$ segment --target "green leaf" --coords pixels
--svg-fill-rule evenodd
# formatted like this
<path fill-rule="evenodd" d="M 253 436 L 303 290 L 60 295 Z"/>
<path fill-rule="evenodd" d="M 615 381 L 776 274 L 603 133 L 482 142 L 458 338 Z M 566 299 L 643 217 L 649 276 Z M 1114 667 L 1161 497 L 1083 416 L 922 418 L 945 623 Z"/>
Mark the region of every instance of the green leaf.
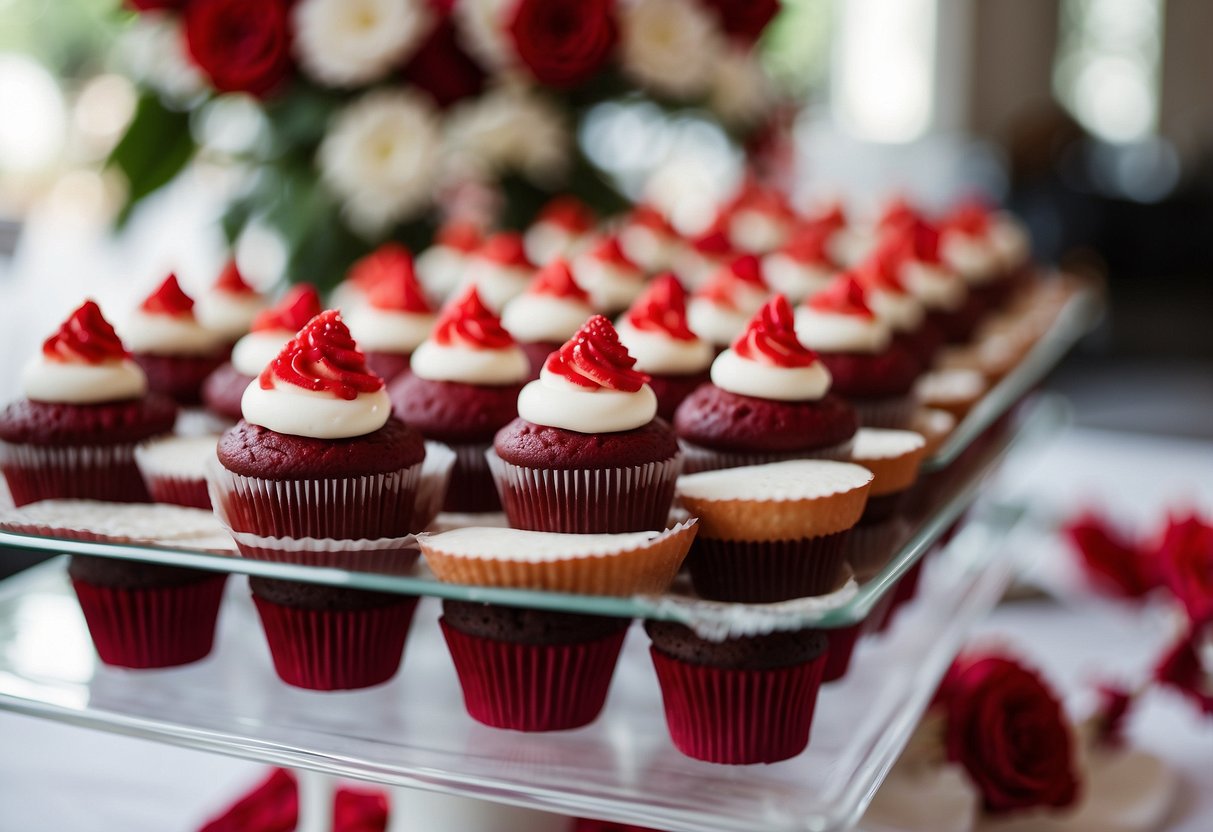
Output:
<path fill-rule="evenodd" d="M 116 224 L 120 227 L 126 223 L 136 205 L 144 198 L 176 177 L 192 158 L 197 148 L 190 133 L 188 113 L 171 110 L 164 106 L 155 94 L 146 92 L 139 99 L 133 118 L 124 135 L 112 151 L 105 164 L 121 171 L 128 182 L 127 200 L 116 220 Z"/>

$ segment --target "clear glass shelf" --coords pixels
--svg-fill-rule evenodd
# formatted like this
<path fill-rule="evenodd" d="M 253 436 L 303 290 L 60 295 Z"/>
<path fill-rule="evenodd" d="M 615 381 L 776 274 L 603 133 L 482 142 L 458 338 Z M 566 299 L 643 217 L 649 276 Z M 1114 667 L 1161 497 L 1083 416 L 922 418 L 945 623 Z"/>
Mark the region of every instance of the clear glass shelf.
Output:
<path fill-rule="evenodd" d="M 538 735 L 492 730 L 476 723 L 464 713 L 456 677 L 437 625 L 438 603 L 429 599 L 420 604 L 400 673 L 387 685 L 358 693 L 320 694 L 289 688 L 276 678 L 243 579 L 230 581 L 214 652 L 204 661 L 182 669 L 130 672 L 99 664 L 64 572 L 64 558 L 57 559 L 0 584 L 0 708 L 69 723 L 267 762 L 392 785 L 439 791 L 574 815 L 586 815 L 687 832 L 746 829 L 762 832 L 843 830 L 856 821 L 903 745 L 971 624 L 994 604 L 1011 577 L 1015 512 L 985 510 L 927 565 L 918 599 L 903 611 L 888 634 L 862 641 L 847 677 L 823 688 L 808 750 L 790 761 L 764 766 L 716 766 L 685 758 L 670 744 L 644 632 L 633 625 L 603 714 L 593 725 L 575 731 Z"/>

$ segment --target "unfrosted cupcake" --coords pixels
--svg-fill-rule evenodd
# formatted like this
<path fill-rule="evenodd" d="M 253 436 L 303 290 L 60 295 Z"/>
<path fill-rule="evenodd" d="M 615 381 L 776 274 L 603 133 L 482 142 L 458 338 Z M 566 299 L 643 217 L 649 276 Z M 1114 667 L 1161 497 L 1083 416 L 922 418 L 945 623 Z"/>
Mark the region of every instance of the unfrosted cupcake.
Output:
<path fill-rule="evenodd" d="M 699 386 L 709 380 L 709 371 L 714 355 L 713 345 L 694 334 L 688 323 L 686 291 L 671 272 L 654 279 L 649 287 L 620 320 L 617 326 L 620 341 L 636 359 L 636 368 L 649 375 L 649 383 L 658 399 L 658 415 L 667 421 L 672 420 L 678 405 Z"/>
<path fill-rule="evenodd" d="M 885 566 L 903 541 L 906 531 L 901 519 L 904 498 L 917 481 L 919 468 L 925 455 L 926 440 L 914 431 L 861 428 L 856 435 L 851 454 L 853 462 L 871 471 L 874 477 L 864 511 L 854 531 L 847 540 L 846 557 L 858 579 L 866 580 Z"/>
<path fill-rule="evenodd" d="M 617 235 L 605 235 L 590 243 L 573 261 L 573 268 L 578 283 L 586 289 L 595 309 L 606 314 L 614 314 L 624 309 L 635 300 L 645 287 L 645 275 L 641 268 L 626 255 Z"/>
<path fill-rule="evenodd" d="M 309 284 L 299 284 L 287 292 L 278 302 L 255 318 L 249 333 L 238 340 L 232 350 L 231 359 L 209 375 L 204 383 L 202 391 L 203 402 L 212 413 L 235 422 L 242 418 L 241 400 L 247 387 L 277 355 L 305 324 L 323 311 L 318 291 Z"/>
<path fill-rule="evenodd" d="M 197 305 L 198 318 L 204 326 L 215 332 L 228 344 L 233 344 L 250 330 L 253 321 L 268 305 L 264 296 L 246 282 L 234 259 L 229 259 L 208 291 L 200 296 Z"/>
<path fill-rule="evenodd" d="M 792 312 L 785 298 L 777 295 L 760 310 L 737 340 L 712 363 L 710 384 L 701 386 L 679 405 L 673 421 L 685 452 L 687 472 L 799 458 L 845 456 L 858 422 L 853 408 L 831 390 L 831 375 L 815 353 L 797 341 Z"/>
<path fill-rule="evenodd" d="M 770 291 L 763 277 L 760 261 L 752 255 L 743 255 L 720 267 L 708 281 L 693 293 L 688 304 L 688 318 L 691 329 L 700 337 L 712 344 L 719 350 L 724 349 L 744 330 L 751 317 L 760 309 L 770 296 Z"/>
<path fill-rule="evenodd" d="M 497 431 L 517 416 L 517 397 L 530 374 L 527 358 L 494 314 L 481 301 L 473 286 L 443 311 L 430 337 L 413 354 L 412 371 L 388 387 L 395 415 L 430 439 L 450 445 L 457 457 L 443 509 L 454 512 L 484 512 L 500 510 L 500 503 L 485 456 Z"/>
<path fill-rule="evenodd" d="M 681 461 L 677 440 L 667 423 L 656 417 L 657 398 L 606 318 L 595 315 L 558 351 L 549 356 L 539 379 L 524 387 L 518 399 L 519 418 L 498 432 L 490 462 L 511 527 L 569 533 L 613 533 L 663 528 L 667 520 Z"/>
<path fill-rule="evenodd" d="M 617 231 L 621 246 L 629 259 L 651 274 L 672 267 L 680 241 L 678 234 L 662 214 L 652 206 L 642 204 L 636 206 L 621 222 Z"/>
<path fill-rule="evenodd" d="M 570 257 L 583 239 L 594 228 L 595 218 L 591 209 L 574 196 L 557 196 L 547 203 L 527 230 L 524 239 L 527 256 L 534 263 L 542 265 L 557 257 Z"/>
<path fill-rule="evenodd" d="M 764 276 L 772 291 L 785 295 L 791 304 L 796 304 L 824 289 L 841 269 L 831 256 L 828 243 L 833 231 L 825 225 L 805 225 L 792 232 L 784 243 L 763 257 L 762 268 Z"/>
<path fill-rule="evenodd" d="M 365 292 L 365 302 L 352 306 L 346 315 L 351 333 L 365 355 L 367 364 L 371 371 L 387 382 L 408 371 L 410 355 L 432 330 L 436 316 L 415 276 L 412 258 L 408 251 L 400 247 L 387 251 L 382 250 L 375 255 L 379 275 Z"/>
<path fill-rule="evenodd" d="M 146 373 L 149 389 L 170 396 L 181 405 L 200 404 L 202 386 L 207 376 L 227 360 L 230 345 L 220 336 L 203 325 L 195 315 L 194 302 L 181 288 L 175 275 L 170 274 L 164 281 L 127 319 L 122 329 L 123 339 L 135 360 Z"/>
<path fill-rule="evenodd" d="M 905 426 L 913 416 L 916 403 L 911 391 L 920 371 L 919 363 L 902 344 L 893 338 L 890 326 L 875 313 L 868 303 L 868 293 L 851 273 L 836 278 L 829 288 L 811 298 L 796 310 L 796 333 L 801 342 L 816 352 L 830 372 L 833 390 L 854 405 L 862 425 L 885 427 Z"/>
<path fill-rule="evenodd" d="M 594 312 L 590 296 L 574 277 L 567 261 L 558 257 L 539 270 L 525 291 L 507 303 L 501 318 L 502 324 L 518 343 L 526 354 L 530 365 L 530 378 L 537 378 L 548 356 L 576 332 Z"/>
<path fill-rule="evenodd" d="M 166 436 L 150 440 L 138 446 L 135 451 L 136 461 L 153 502 L 211 510 L 207 481 L 207 473 L 216 453 L 218 434 L 197 436 Z"/>
<path fill-rule="evenodd" d="M 513 232 L 500 232 L 491 236 L 475 251 L 468 255 L 463 281 L 465 285 L 475 286 L 485 304 L 498 314 L 510 300 L 525 291 L 537 268 L 527 255 L 521 235 Z"/>
<path fill-rule="evenodd" d="M 431 302 L 442 303 L 456 292 L 462 281 L 468 258 L 482 243 L 482 234 L 479 226 L 467 221 L 452 220 L 444 224 L 437 233 L 431 246 L 418 255 L 415 265 L 417 275 Z"/>

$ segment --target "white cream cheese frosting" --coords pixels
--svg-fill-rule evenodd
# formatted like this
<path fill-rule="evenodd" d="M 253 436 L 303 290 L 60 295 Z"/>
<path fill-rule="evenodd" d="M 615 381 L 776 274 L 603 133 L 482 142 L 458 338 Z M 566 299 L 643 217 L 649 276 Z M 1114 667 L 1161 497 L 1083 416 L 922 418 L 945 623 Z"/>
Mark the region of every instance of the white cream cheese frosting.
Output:
<path fill-rule="evenodd" d="M 850 352 L 873 354 L 883 352 L 891 344 L 892 334 L 890 326 L 878 317 L 828 312 L 801 305 L 795 312 L 797 338 L 810 349 L 827 353 Z"/>
<path fill-rule="evenodd" d="M 71 404 L 94 404 L 139 398 L 147 392 L 147 379 L 142 369 L 131 359 L 116 359 L 93 364 L 56 361 L 39 354 L 25 368 L 22 375 L 22 388 L 25 396 L 32 401 Z"/>
<path fill-rule="evenodd" d="M 502 324 L 513 337 L 522 343 L 547 342 L 563 342 L 573 335 L 594 312 L 592 307 L 575 299 L 527 292 L 519 295 L 507 303 L 502 314 Z"/>
<path fill-rule="evenodd" d="M 241 408 L 245 421 L 279 433 L 321 439 L 337 439 L 361 436 L 377 431 L 386 424 L 391 413 L 391 404 L 385 389 L 360 394 L 349 400 L 283 383 L 275 378 L 272 388 L 263 389 L 259 378 L 254 378 L 243 394 Z"/>
<path fill-rule="evenodd" d="M 257 376 L 278 354 L 285 345 L 294 337 L 295 333 L 285 330 L 262 330 L 248 333 L 237 341 L 232 350 L 231 363 L 236 370 L 245 376 Z"/>
<path fill-rule="evenodd" d="M 829 390 L 832 380 L 828 369 L 819 361 L 803 367 L 784 367 L 767 364 L 745 358 L 732 349 L 727 349 L 718 356 L 712 364 L 710 374 L 713 384 L 720 388 L 737 394 L 778 401 L 804 401 L 821 399 Z"/>
<path fill-rule="evenodd" d="M 635 328 L 625 319 L 621 319 L 616 327 L 620 340 L 636 360 L 636 369 L 656 375 L 690 375 L 702 372 L 712 364 L 714 352 L 712 345 L 702 338 L 687 340 L 678 339 L 659 331 L 648 331 Z"/>
<path fill-rule="evenodd" d="M 346 317 L 351 332 L 361 349 L 379 352 L 410 353 L 428 336 L 437 317 L 433 314 L 380 308 L 368 303 L 358 305 L 347 312 Z"/>
<path fill-rule="evenodd" d="M 518 383 L 531 373 L 525 353 L 515 345 L 500 349 L 488 349 L 457 344 L 439 344 L 429 339 L 421 344 L 411 356 L 410 364 L 413 375 L 433 381 L 445 381 L 481 385 L 502 385 Z"/>
<path fill-rule="evenodd" d="M 196 305 L 198 319 L 202 325 L 216 333 L 225 340 L 232 341 L 248 332 L 255 317 L 267 307 L 266 300 L 259 294 L 246 292 L 238 293 L 219 290 L 213 290 L 199 298 Z"/>
<path fill-rule="evenodd" d="M 519 394 L 518 411 L 520 417 L 532 423 L 583 433 L 602 433 L 621 432 L 641 427 L 652 421 L 657 411 L 656 395 L 647 383 L 634 392 L 599 388 L 591 390 L 572 383 L 553 373 L 545 365 L 538 380 L 528 383 Z"/>
<path fill-rule="evenodd" d="M 765 278 L 773 291 L 785 295 L 791 303 L 796 303 L 826 288 L 837 271 L 821 264 L 804 263 L 782 252 L 775 251 L 763 257 L 763 270 Z"/>
<path fill-rule="evenodd" d="M 213 354 L 223 347 L 224 338 L 216 332 L 204 326 L 192 315 L 175 315 L 155 314 L 136 309 L 130 314 L 121 330 L 122 340 L 132 352 L 171 356 L 188 356 Z"/>

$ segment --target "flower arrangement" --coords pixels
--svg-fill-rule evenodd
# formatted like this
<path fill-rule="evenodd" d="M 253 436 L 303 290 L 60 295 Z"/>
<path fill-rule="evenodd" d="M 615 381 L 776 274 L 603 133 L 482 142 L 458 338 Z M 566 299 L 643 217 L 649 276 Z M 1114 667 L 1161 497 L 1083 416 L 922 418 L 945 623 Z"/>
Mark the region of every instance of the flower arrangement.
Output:
<path fill-rule="evenodd" d="M 109 160 L 128 179 L 128 208 L 179 174 L 198 151 L 197 124 L 213 104 L 239 97 L 262 113 L 263 136 L 232 159 L 250 171 L 223 218 L 224 232 L 233 241 L 250 221 L 264 222 L 281 234 L 289 249 L 288 277 L 331 283 L 356 258 L 389 238 L 417 250 L 428 242 L 442 214 L 471 215 L 484 223 L 521 229 L 556 192 L 571 193 L 602 215 L 623 209 L 628 203 L 617 184 L 584 154 L 577 139 L 589 113 L 604 102 L 649 101 L 668 112 L 691 110 L 720 124 L 736 142 L 760 141 L 787 118 L 759 61 L 755 44 L 778 10 L 778 0 L 346 0 L 127 0 L 138 13 L 132 27 L 143 90 L 134 118 Z"/>

